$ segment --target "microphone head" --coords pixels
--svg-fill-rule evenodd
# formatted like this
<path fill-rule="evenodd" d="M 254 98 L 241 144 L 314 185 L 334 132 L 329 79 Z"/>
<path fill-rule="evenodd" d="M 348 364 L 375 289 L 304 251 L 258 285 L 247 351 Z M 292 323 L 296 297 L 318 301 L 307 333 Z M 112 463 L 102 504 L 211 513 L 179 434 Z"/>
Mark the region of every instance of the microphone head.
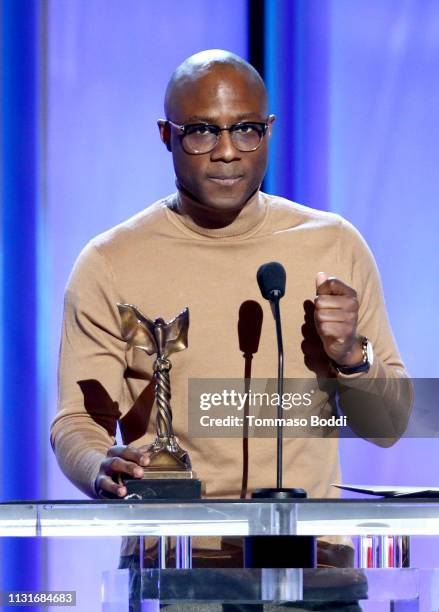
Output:
<path fill-rule="evenodd" d="M 285 292 L 286 276 L 286 272 L 283 266 L 278 262 L 270 262 L 260 266 L 257 273 L 257 281 L 263 297 L 268 300 L 278 299 L 284 296 Z"/>

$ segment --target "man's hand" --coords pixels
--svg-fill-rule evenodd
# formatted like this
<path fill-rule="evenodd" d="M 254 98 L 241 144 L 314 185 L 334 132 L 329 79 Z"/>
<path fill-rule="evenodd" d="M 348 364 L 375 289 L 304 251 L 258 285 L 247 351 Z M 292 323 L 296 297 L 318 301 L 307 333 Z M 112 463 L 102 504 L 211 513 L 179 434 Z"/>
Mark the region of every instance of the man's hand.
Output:
<path fill-rule="evenodd" d="M 335 277 L 328 277 L 327 273 L 319 272 L 316 278 L 316 291 L 314 319 L 317 331 L 322 341 L 326 355 L 340 366 L 349 366 L 358 364 L 362 362 L 363 356 L 361 339 L 357 336 L 358 304 L 356 291 Z"/>
<path fill-rule="evenodd" d="M 146 447 L 137 448 L 119 445 L 111 447 L 107 453 L 107 457 L 101 464 L 99 472 L 95 482 L 95 488 L 101 498 L 103 492 L 112 494 L 118 497 L 125 497 L 127 494 L 127 490 L 120 480 L 120 474 L 126 474 L 136 478 L 142 478 L 144 472 L 143 467 L 149 465 L 150 459 Z M 120 481 L 115 483 L 115 479 Z"/>

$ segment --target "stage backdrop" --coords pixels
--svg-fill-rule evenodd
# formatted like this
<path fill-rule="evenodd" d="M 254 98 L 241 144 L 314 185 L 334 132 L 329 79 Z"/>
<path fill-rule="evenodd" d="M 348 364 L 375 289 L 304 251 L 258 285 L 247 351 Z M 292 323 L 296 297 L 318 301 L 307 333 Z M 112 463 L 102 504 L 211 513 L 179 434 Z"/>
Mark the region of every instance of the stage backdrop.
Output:
<path fill-rule="evenodd" d="M 248 19 L 256 4 L 242 0 L 164 0 L 160 2 L 111 0 L 28 2 L 3 2 L 2 82 L 4 97 L 2 109 L 2 195 L 1 306 L 3 347 L 0 359 L 3 368 L 1 434 L 3 464 L 9 467 L 2 484 L 2 499 L 16 497 L 82 498 L 60 472 L 52 456 L 47 432 L 56 407 L 56 370 L 64 286 L 76 256 L 89 239 L 175 189 L 171 158 L 159 140 L 155 120 L 162 115 L 162 98 L 167 79 L 176 65 L 192 52 L 214 47 L 226 48 L 248 57 Z M 424 377 L 438 375 L 436 320 L 437 288 L 437 221 L 439 109 L 439 4 L 434 0 L 289 0 L 266 1 L 262 33 L 264 68 L 273 112 L 278 114 L 272 146 L 272 159 L 264 188 L 302 203 L 342 214 L 359 228 L 374 251 L 382 277 L 390 318 L 402 354 L 413 376 Z M 98 609 L 100 571 L 117 564 L 118 540 L 65 540 L 38 547 L 8 549 L 9 565 L 4 567 L 1 589 L 19 584 L 20 566 L 42 568 L 20 582 L 26 587 L 78 590 L 78 611 Z M 437 440 L 402 440 L 392 449 L 382 450 L 358 439 L 341 444 L 345 482 L 438 485 L 436 466 L 439 456 Z M 412 559 L 420 566 L 439 565 L 439 553 L 417 542 Z"/>

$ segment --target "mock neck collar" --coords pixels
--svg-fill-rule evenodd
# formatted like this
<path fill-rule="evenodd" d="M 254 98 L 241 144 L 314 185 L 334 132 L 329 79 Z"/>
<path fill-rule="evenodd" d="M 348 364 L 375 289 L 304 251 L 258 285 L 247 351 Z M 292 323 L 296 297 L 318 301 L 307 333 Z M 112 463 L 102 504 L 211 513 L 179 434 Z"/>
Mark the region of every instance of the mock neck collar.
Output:
<path fill-rule="evenodd" d="M 268 205 L 263 193 L 258 190 L 255 193 L 232 221 L 228 225 L 218 228 L 203 227 L 197 224 L 189 213 L 181 210 L 181 201 L 178 193 L 171 196 L 167 203 L 167 214 L 174 223 L 183 228 L 202 236 L 209 238 L 225 238 L 244 237 L 255 232 L 264 221 L 268 210 Z"/>

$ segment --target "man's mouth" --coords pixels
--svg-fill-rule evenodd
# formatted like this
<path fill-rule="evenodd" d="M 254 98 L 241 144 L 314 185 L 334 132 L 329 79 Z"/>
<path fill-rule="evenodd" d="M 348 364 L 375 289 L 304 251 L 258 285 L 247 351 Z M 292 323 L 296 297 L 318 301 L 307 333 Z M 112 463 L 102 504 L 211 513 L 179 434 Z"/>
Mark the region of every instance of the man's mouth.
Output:
<path fill-rule="evenodd" d="M 237 175 L 227 176 L 218 175 L 214 176 L 208 176 L 208 179 L 214 182 L 219 185 L 224 186 L 232 186 L 239 182 L 243 177 L 242 175 Z"/>

